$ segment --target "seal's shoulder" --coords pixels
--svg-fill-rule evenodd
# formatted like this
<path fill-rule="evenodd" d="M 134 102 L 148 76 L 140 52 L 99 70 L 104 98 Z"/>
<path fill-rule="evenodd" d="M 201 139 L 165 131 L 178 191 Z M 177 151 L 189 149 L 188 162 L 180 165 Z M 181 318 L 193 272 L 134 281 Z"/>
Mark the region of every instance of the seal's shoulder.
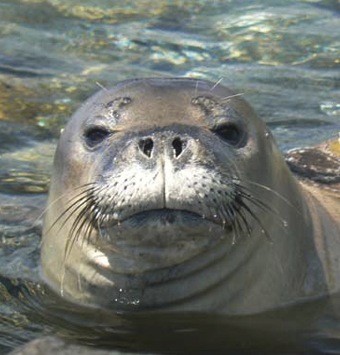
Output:
<path fill-rule="evenodd" d="M 285 156 L 286 162 L 294 174 L 300 179 L 318 186 L 320 188 L 329 189 L 340 193 L 340 138 L 312 147 L 300 148 L 293 149 L 287 152 Z"/>

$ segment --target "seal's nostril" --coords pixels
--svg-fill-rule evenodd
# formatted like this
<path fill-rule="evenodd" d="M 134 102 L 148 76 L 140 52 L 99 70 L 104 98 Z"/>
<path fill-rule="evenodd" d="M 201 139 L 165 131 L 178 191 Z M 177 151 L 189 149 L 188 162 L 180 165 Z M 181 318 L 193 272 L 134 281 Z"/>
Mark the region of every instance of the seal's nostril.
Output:
<path fill-rule="evenodd" d="M 149 158 L 150 158 L 152 153 L 153 147 L 153 140 L 150 138 L 146 138 L 148 139 L 143 139 L 139 141 L 139 148 L 142 152 L 145 155 Z"/>
<path fill-rule="evenodd" d="M 181 154 L 185 148 L 187 143 L 178 137 L 177 137 L 173 139 L 172 145 L 173 149 L 175 158 L 178 158 Z"/>

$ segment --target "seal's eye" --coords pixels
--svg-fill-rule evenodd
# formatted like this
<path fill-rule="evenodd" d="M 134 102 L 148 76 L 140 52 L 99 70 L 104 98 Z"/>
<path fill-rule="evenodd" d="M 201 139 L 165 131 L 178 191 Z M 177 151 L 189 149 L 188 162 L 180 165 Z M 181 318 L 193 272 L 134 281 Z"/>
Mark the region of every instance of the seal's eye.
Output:
<path fill-rule="evenodd" d="M 243 134 L 240 128 L 233 123 L 227 123 L 219 126 L 214 129 L 214 131 L 217 135 L 230 144 L 235 146 L 239 144 L 243 138 Z"/>
<path fill-rule="evenodd" d="M 106 137 L 110 135 L 110 132 L 104 128 L 102 127 L 90 127 L 85 131 L 84 136 L 86 143 L 91 148 L 102 142 Z"/>

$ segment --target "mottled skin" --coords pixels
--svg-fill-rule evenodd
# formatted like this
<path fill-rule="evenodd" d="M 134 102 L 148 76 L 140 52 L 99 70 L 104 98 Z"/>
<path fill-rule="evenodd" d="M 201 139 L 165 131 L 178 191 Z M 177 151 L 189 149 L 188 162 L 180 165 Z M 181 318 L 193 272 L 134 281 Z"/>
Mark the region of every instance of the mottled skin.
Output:
<path fill-rule="evenodd" d="M 318 186 L 299 181 L 294 177 L 266 127 L 243 98 L 222 86 L 205 81 L 174 79 L 145 79 L 125 81 L 108 90 L 103 90 L 84 103 L 71 119 L 61 135 L 56 154 L 43 235 L 41 259 L 43 277 L 49 286 L 63 296 L 77 303 L 116 310 L 191 311 L 215 312 L 229 314 L 249 314 L 324 295 L 339 289 L 340 222 L 337 215 L 340 205 L 337 190 L 325 196 Z"/>

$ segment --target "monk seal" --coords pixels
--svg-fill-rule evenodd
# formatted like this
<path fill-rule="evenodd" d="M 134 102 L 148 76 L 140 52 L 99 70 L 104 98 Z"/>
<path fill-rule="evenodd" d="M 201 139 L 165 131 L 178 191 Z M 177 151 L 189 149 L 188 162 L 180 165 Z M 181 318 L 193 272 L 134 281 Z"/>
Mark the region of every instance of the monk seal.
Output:
<path fill-rule="evenodd" d="M 323 190 L 293 175 L 267 127 L 243 98 L 221 85 L 201 80 L 177 78 L 148 78 L 121 82 L 110 89 L 103 89 L 85 102 L 72 117 L 61 134 L 55 157 L 47 210 L 44 221 L 41 255 L 42 277 L 50 287 L 67 299 L 78 304 L 121 311 L 200 311 L 234 315 L 255 313 L 328 294 L 339 288 L 340 223 L 336 210 L 340 208 L 338 191 Z"/>

